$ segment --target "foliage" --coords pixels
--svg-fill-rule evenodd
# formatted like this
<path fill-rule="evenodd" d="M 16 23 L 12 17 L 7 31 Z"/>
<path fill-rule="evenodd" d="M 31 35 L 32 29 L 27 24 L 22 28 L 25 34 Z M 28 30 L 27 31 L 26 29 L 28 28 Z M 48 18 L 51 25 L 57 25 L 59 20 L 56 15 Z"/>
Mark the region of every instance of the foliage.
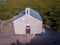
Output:
<path fill-rule="evenodd" d="M 26 8 L 27 7 L 28 7 L 32 8 L 40 13 L 42 17 L 45 22 L 46 23 L 50 26 L 54 28 L 52 29 L 60 30 L 60 19 L 59 21 L 60 15 L 60 0 L 7 0 L 3 2 L 0 2 L 0 20 L 6 20 L 12 18 L 14 16 L 19 14 L 19 12 L 20 12 Z"/>

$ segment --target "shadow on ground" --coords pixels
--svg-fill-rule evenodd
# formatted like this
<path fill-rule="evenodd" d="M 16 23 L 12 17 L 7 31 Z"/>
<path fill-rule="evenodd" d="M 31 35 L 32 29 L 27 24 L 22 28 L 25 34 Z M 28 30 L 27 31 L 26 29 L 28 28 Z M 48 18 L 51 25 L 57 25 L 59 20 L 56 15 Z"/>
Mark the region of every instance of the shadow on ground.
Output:
<path fill-rule="evenodd" d="M 22 44 L 18 41 L 20 40 L 16 40 L 16 43 L 11 43 L 11 45 L 60 45 L 60 33 L 56 32 L 51 29 L 47 29 L 47 31 L 45 32 L 43 32 L 40 34 L 35 35 L 35 36 L 33 39 L 32 38 L 30 43 Z"/>

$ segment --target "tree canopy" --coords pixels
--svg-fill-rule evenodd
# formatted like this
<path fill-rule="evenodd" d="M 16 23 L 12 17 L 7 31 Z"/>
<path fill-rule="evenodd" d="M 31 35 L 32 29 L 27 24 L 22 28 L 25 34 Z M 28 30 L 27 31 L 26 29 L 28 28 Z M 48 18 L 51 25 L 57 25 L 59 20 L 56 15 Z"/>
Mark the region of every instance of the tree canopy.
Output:
<path fill-rule="evenodd" d="M 54 29 L 59 31 L 60 29 L 60 19 L 59 21 L 60 17 L 60 0 L 6 0 L 2 2 L 0 2 L 0 20 L 6 20 L 12 18 L 14 16 L 19 14 L 19 12 L 20 12 L 26 8 L 27 7 L 29 7 L 39 12 L 41 15 L 43 19 L 45 24 L 47 24 L 53 28 Z"/>

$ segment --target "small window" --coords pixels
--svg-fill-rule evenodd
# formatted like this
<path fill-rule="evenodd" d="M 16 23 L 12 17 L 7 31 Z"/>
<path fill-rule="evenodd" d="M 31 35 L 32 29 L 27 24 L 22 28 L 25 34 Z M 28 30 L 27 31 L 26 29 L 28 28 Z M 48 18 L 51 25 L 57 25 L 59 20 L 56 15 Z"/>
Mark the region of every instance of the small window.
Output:
<path fill-rule="evenodd" d="M 27 16 L 28 14 L 28 9 L 27 11 Z"/>

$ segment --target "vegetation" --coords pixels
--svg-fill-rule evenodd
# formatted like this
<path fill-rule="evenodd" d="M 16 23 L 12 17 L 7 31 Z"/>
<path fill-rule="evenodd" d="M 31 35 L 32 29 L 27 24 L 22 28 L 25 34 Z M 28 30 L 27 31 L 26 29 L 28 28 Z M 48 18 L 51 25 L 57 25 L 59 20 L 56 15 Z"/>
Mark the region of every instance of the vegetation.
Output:
<path fill-rule="evenodd" d="M 28 7 L 32 8 L 40 13 L 44 21 L 44 24 L 48 24 L 50 26 L 54 29 L 56 30 L 60 30 L 60 19 L 59 21 L 60 17 L 60 0 L 5 0 L 4 2 L 0 2 L 0 20 L 6 20 L 12 18 L 14 16 L 19 14 L 19 12 L 20 12 L 26 8 L 27 7 Z"/>

